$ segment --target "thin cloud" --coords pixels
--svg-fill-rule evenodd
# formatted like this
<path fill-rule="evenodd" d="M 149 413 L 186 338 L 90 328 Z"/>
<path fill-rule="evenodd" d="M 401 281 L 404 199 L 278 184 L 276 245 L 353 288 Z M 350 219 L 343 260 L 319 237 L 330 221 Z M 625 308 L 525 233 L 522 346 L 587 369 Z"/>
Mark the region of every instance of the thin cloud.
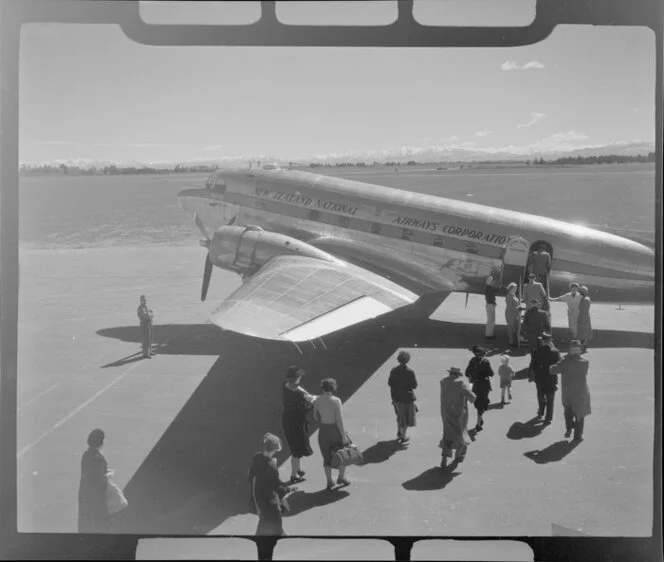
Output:
<path fill-rule="evenodd" d="M 583 148 L 591 148 L 605 145 L 603 144 L 591 144 L 587 142 L 580 142 L 589 140 L 588 135 L 579 132 L 573 131 L 560 132 L 541 139 L 531 144 L 519 146 L 510 145 L 506 146 L 482 148 L 481 151 L 489 153 L 508 153 L 516 155 L 524 155 L 535 154 L 543 152 L 565 152 Z"/>
<path fill-rule="evenodd" d="M 474 136 L 479 137 L 485 137 L 491 134 L 491 131 L 483 130 L 485 131 L 479 131 L 475 133 L 474 132 Z"/>
<path fill-rule="evenodd" d="M 520 128 L 526 128 L 531 126 L 540 121 L 545 115 L 544 113 L 536 112 L 531 112 L 531 119 L 528 123 L 522 124 L 518 124 L 517 127 Z"/>
<path fill-rule="evenodd" d="M 38 141 L 30 142 L 31 145 L 54 146 L 64 146 L 81 145 L 82 143 L 78 141 L 69 141 L 56 140 L 52 141 Z"/>
<path fill-rule="evenodd" d="M 214 145 L 202 147 L 200 150 L 205 151 L 212 151 L 221 149 L 225 146 L 220 144 L 221 145 Z"/>
<path fill-rule="evenodd" d="M 125 145 L 126 147 L 139 148 L 165 148 L 170 147 L 173 145 L 154 143 L 130 143 Z"/>
<path fill-rule="evenodd" d="M 514 61 L 507 60 L 501 65 L 501 69 L 505 71 L 518 70 L 541 69 L 546 67 L 542 63 L 536 60 L 530 61 L 520 66 Z"/>

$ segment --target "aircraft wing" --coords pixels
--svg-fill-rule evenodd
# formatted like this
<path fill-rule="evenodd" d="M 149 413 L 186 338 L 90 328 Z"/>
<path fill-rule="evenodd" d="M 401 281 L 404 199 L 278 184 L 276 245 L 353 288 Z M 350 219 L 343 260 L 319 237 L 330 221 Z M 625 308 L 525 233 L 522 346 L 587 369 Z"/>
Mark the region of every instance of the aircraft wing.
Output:
<path fill-rule="evenodd" d="M 209 320 L 224 329 L 266 339 L 283 339 L 297 342 L 311 340 L 413 303 L 418 299 L 418 295 L 378 275 L 346 262 L 330 262 L 302 256 L 278 256 L 271 259 L 255 274 L 223 302 Z"/>

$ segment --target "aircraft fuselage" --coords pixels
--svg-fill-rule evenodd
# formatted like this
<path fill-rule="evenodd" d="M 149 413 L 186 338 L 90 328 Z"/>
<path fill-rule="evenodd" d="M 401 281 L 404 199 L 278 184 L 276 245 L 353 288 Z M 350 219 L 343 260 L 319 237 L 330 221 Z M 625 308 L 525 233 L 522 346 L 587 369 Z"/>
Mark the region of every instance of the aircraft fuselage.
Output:
<path fill-rule="evenodd" d="M 210 176 L 204 188 L 183 189 L 178 195 L 180 206 L 187 212 L 197 214 L 210 233 L 233 220 L 235 225 L 252 225 L 301 240 L 335 256 L 386 276 L 420 294 L 444 290 L 483 293 L 487 274 L 502 276 L 503 285 L 510 280 L 505 263 L 529 251 L 533 244 L 543 242 L 551 248 L 553 262 L 550 280 L 550 294 L 555 297 L 567 291 L 571 280 L 588 285 L 592 300 L 624 303 L 654 302 L 654 251 L 644 245 L 612 234 L 550 218 L 299 171 L 298 170 L 219 170 Z"/>

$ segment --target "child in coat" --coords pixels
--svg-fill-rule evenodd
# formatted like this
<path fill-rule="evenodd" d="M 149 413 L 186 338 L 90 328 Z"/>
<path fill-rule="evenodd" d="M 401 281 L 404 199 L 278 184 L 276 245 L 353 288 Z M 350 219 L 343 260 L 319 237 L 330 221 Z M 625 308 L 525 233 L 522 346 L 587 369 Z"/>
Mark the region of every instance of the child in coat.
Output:
<path fill-rule="evenodd" d="M 512 380 L 514 376 L 514 370 L 509 363 L 509 356 L 505 355 L 501 355 L 501 364 L 498 373 L 500 378 L 501 396 L 501 404 L 505 404 L 505 392 L 507 391 L 509 400 L 512 401 L 511 386 Z"/>

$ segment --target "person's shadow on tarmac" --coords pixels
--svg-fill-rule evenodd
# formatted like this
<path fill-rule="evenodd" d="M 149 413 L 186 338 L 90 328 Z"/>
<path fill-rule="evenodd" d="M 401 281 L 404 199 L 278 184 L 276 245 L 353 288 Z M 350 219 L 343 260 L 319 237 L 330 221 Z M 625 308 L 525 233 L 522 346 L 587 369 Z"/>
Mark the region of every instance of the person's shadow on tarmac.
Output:
<path fill-rule="evenodd" d="M 416 477 L 402 483 L 402 487 L 407 490 L 418 491 L 428 491 L 444 489 L 454 478 L 460 474 L 454 472 L 458 463 L 454 460 L 445 470 L 439 467 L 434 467 L 427 470 Z"/>
<path fill-rule="evenodd" d="M 284 516 L 293 516 L 313 508 L 331 504 L 343 499 L 349 495 L 349 492 L 341 488 L 334 488 L 330 490 L 325 489 L 310 493 L 302 491 L 296 491 L 286 497 L 290 509 Z"/>
<path fill-rule="evenodd" d="M 540 434 L 546 426 L 538 417 L 534 417 L 524 423 L 520 422 L 514 422 L 508 431 L 507 436 L 510 439 L 517 440 L 525 438 L 533 438 Z"/>
<path fill-rule="evenodd" d="M 561 440 L 550 445 L 544 449 L 540 450 L 535 450 L 524 453 L 524 455 L 538 464 L 544 464 L 552 462 L 557 462 L 561 460 L 575 449 L 580 442 L 578 441 L 573 441 L 569 442 L 565 440 Z"/>
<path fill-rule="evenodd" d="M 359 464 L 361 465 L 381 463 L 386 461 L 398 451 L 407 449 L 407 443 L 401 443 L 396 440 L 389 440 L 387 441 L 380 441 L 363 451 L 363 462 Z"/>

